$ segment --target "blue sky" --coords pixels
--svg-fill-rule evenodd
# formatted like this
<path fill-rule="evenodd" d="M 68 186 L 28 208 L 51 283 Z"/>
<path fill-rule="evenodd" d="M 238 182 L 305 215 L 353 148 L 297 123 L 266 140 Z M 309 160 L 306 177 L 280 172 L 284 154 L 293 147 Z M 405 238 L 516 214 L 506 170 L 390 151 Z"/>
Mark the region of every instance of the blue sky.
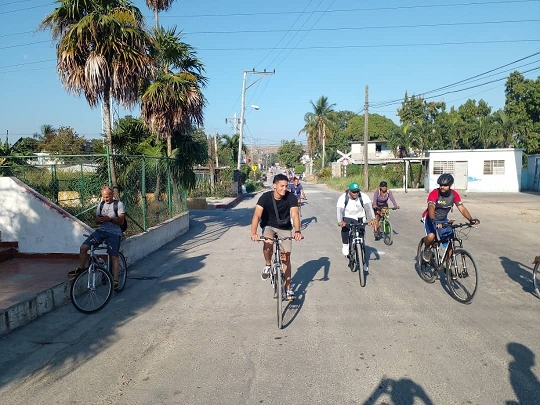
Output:
<path fill-rule="evenodd" d="M 284 139 L 305 142 L 305 135 L 298 136 L 306 112 L 311 111 L 310 100 L 316 101 L 321 95 L 327 96 L 337 110 L 363 111 L 365 86 L 369 85 L 370 112 L 384 115 L 398 123 L 396 112 L 401 103 L 380 106 L 382 102 L 403 99 L 404 93 L 421 94 L 500 67 L 540 51 L 540 0 L 386 0 L 370 1 L 348 0 L 275 0 L 271 2 L 258 0 L 206 0 L 199 2 L 178 0 L 167 13 L 160 13 L 160 23 L 165 26 L 175 26 L 184 33 L 184 41 L 195 47 L 205 66 L 209 83 L 204 92 L 209 104 L 205 112 L 205 128 L 208 133 L 232 134 L 232 126 L 224 120 L 240 114 L 243 70 L 275 70 L 275 75 L 267 76 L 252 84 L 259 76 L 248 75 L 246 98 L 246 125 L 244 131 L 246 144 L 277 145 Z M 54 10 L 54 2 L 47 0 L 0 0 L 0 140 L 4 140 L 8 130 L 10 143 L 39 131 L 41 125 L 68 126 L 87 138 L 99 138 L 101 133 L 101 110 L 89 108 L 84 98 L 68 94 L 61 85 L 56 72 L 55 48 L 48 32 L 36 32 L 36 28 L 45 15 Z M 429 94 L 435 100 L 458 106 L 469 98 L 486 100 L 495 110 L 504 106 L 504 80 L 445 95 L 440 94 L 507 77 L 510 71 L 537 69 L 523 74 L 530 79 L 540 76 L 540 54 L 481 77 L 476 81 Z M 135 3 L 147 18 L 147 26 L 153 25 L 153 17 L 144 0 Z M 120 116 L 131 114 L 137 116 L 139 112 L 120 109 Z M 251 103 L 260 106 L 259 110 L 251 109 Z"/>

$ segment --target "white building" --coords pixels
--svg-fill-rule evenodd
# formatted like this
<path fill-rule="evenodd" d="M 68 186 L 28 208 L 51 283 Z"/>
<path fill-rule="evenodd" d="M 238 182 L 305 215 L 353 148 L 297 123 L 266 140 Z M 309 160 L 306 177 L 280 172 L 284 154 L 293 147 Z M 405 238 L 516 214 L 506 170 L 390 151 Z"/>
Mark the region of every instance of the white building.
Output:
<path fill-rule="evenodd" d="M 517 192 L 521 191 L 522 159 L 523 149 L 511 149 L 487 149 L 465 150 L 435 150 L 425 153 L 429 158 L 425 179 L 425 187 L 428 191 L 437 187 L 437 179 L 443 173 L 450 173 L 455 177 L 454 189 L 478 192 Z"/>
<path fill-rule="evenodd" d="M 373 140 L 368 142 L 368 161 L 384 160 L 395 159 L 393 151 L 389 149 L 386 140 Z M 354 161 L 358 163 L 364 161 L 364 141 L 350 141 L 351 147 L 351 156 Z"/>

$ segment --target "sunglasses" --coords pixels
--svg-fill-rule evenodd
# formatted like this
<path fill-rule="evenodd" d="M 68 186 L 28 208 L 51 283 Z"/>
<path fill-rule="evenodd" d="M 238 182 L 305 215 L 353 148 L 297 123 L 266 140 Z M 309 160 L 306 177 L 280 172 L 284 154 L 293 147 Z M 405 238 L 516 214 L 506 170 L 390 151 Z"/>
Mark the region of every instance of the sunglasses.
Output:
<path fill-rule="evenodd" d="M 357 194 L 361 191 L 349 191 L 354 194 Z"/>

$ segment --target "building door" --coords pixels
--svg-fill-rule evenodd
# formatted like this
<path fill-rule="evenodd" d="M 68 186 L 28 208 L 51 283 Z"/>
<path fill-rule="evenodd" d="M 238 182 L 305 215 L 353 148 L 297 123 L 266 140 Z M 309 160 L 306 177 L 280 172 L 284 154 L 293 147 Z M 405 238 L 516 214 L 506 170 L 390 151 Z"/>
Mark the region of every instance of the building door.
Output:
<path fill-rule="evenodd" d="M 466 190 L 468 186 L 468 161 L 455 161 L 454 179 L 455 177 L 454 188 L 461 190 Z"/>

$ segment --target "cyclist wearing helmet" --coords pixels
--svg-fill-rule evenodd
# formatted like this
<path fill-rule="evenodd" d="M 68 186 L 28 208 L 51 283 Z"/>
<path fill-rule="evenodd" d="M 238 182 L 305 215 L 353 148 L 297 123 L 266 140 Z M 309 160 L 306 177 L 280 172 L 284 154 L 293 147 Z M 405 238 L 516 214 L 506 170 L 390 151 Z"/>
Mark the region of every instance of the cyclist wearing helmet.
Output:
<path fill-rule="evenodd" d="M 374 192 L 373 201 L 373 208 L 375 212 L 374 230 L 374 234 L 375 240 L 379 240 L 380 236 L 378 228 L 379 218 L 380 220 L 381 211 L 384 207 L 388 208 L 388 199 L 390 199 L 395 210 L 400 208 L 397 204 L 393 195 L 391 191 L 388 190 L 386 181 L 381 181 L 378 189 Z"/>
<path fill-rule="evenodd" d="M 463 205 L 460 195 L 450 187 L 454 184 L 454 177 L 448 173 L 443 173 L 438 179 L 439 188 L 432 190 L 428 196 L 427 201 L 428 205 L 422 216 L 423 221 L 426 234 L 425 240 L 425 248 L 423 256 L 424 261 L 429 262 L 432 257 L 432 253 L 430 249 L 432 244 L 435 239 L 435 233 L 437 228 L 442 228 L 443 224 L 449 222 L 447 216 L 454 204 L 463 216 L 472 224 L 478 224 L 481 222 L 477 219 L 473 219 L 467 208 Z M 449 228 L 439 230 L 439 237 L 443 238 L 451 232 Z"/>
<path fill-rule="evenodd" d="M 336 205 L 337 209 L 337 218 L 338 224 L 341 228 L 342 250 L 343 255 L 347 256 L 349 253 L 348 237 L 349 233 L 349 227 L 346 225 L 356 221 L 363 223 L 367 221 L 371 227 L 373 223 L 374 214 L 369 196 L 366 194 L 361 192 L 358 183 L 352 182 L 349 186 L 345 193 L 339 197 Z"/>

